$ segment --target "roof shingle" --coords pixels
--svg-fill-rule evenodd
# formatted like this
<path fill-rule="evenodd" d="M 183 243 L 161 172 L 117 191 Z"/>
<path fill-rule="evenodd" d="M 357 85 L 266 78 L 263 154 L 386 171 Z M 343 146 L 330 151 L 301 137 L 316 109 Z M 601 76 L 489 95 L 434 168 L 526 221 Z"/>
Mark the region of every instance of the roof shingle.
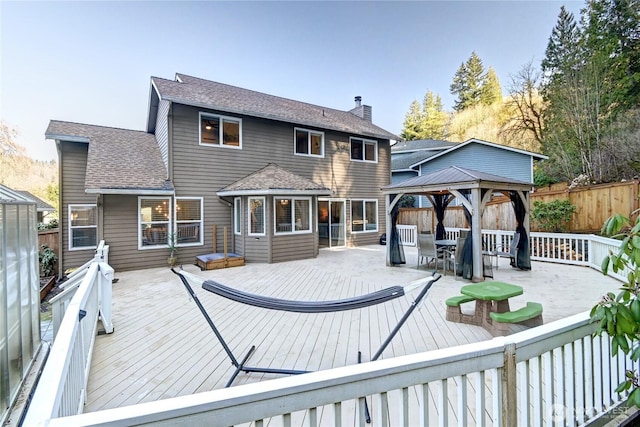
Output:
<path fill-rule="evenodd" d="M 162 99 L 182 104 L 227 112 L 264 118 L 302 125 L 334 130 L 364 136 L 386 139 L 399 139 L 399 137 L 350 112 L 309 104 L 238 87 L 181 74 L 177 74 L 178 81 L 169 80 L 156 77 L 152 77 L 152 82 Z"/>
<path fill-rule="evenodd" d="M 145 132 L 93 125 L 51 120 L 44 136 L 50 139 L 81 141 L 88 142 L 89 146 L 85 179 L 85 189 L 89 190 L 160 191 L 173 191 L 173 186 L 167 179 L 167 172 L 157 144 L 154 135 Z"/>
<path fill-rule="evenodd" d="M 219 190 L 217 194 L 221 196 L 227 196 L 243 194 L 261 195 L 268 194 L 314 194 L 331 195 L 331 190 L 311 180 L 284 169 L 273 163 L 269 163 L 268 165 L 237 181 Z"/>

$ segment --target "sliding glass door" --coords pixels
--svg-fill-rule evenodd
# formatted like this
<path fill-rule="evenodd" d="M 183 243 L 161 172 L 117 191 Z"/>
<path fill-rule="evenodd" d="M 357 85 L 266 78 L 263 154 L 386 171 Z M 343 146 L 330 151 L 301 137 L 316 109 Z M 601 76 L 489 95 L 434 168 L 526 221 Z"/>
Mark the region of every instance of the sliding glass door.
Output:
<path fill-rule="evenodd" d="M 320 199 L 318 202 L 318 223 L 319 247 L 344 247 L 346 244 L 346 221 L 345 200 L 335 199 Z"/>

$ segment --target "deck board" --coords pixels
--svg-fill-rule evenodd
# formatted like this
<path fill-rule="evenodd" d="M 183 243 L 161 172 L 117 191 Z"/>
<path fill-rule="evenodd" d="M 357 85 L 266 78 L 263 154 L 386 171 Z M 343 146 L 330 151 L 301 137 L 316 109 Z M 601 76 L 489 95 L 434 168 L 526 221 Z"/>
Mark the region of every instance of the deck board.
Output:
<path fill-rule="evenodd" d="M 91 367 L 85 412 L 117 407 L 223 388 L 233 371 L 232 364 L 203 317 L 177 277 L 167 269 L 151 269 L 133 272 L 115 273 L 119 280 L 113 287 L 113 312 L 114 334 L 97 336 Z M 316 370 L 355 364 L 360 350 L 365 362 L 370 359 L 409 307 L 418 291 L 386 303 L 357 310 L 317 314 L 304 314 L 267 310 L 233 302 L 196 287 L 197 295 L 237 358 L 241 359 L 252 344 L 258 346 L 248 365 L 275 368 Z M 185 270 L 245 291 L 272 297 L 295 300 L 334 300 L 364 294 L 393 285 L 405 284 L 430 274 L 426 269 L 416 269 L 417 254 L 406 248 L 407 266 L 387 268 L 384 264 L 384 247 L 366 247 L 344 250 L 322 250 L 317 259 L 276 264 L 246 264 L 241 267 L 200 272 L 194 265 L 184 265 Z M 495 279 L 521 285 L 526 289 L 524 294 L 513 299 L 515 307 L 531 301 L 543 302 L 545 323 L 572 314 L 587 310 L 602 292 L 618 289 L 618 283 L 584 267 L 557 266 L 535 263 L 533 272 L 516 271 L 506 266 L 494 271 Z M 445 300 L 469 282 L 445 275 L 432 289 L 381 356 L 386 358 L 476 342 L 493 338 L 483 327 L 445 321 Z M 568 295 L 577 295 L 570 290 L 578 286 L 586 301 L 577 301 L 570 307 L 556 302 L 559 276 L 563 278 Z M 438 420 L 439 384 L 430 384 L 428 388 L 429 416 L 434 423 Z M 240 373 L 233 385 L 247 384 L 279 377 L 272 374 Z M 333 408 L 329 406 L 317 409 L 319 425 L 333 425 Z M 454 387 L 449 385 L 449 423 L 456 423 L 458 417 Z M 389 393 L 390 419 L 397 420 L 398 393 Z M 469 397 L 468 423 L 476 424 L 475 401 Z M 418 401 L 423 391 L 416 387 L 409 390 L 409 400 Z M 468 377 L 470 396 L 476 393 L 473 377 Z M 346 421 L 352 411 L 346 403 L 342 409 Z M 492 396 L 487 392 L 485 397 L 490 408 Z M 380 402 L 369 402 L 374 412 Z M 596 285 L 584 285 L 589 276 Z M 297 423 L 309 414 L 294 417 Z"/>

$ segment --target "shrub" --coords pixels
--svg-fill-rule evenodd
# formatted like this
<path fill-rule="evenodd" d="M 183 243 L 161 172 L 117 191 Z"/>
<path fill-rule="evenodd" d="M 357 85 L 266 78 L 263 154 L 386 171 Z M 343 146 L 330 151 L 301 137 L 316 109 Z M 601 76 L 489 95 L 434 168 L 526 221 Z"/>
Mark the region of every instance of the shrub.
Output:
<path fill-rule="evenodd" d="M 627 272 L 626 281 L 617 296 L 611 292 L 607 293 L 598 304 L 593 307 L 590 314 L 592 321 L 599 323 L 596 334 L 600 335 L 604 332 L 612 338 L 611 345 L 611 351 L 612 357 L 616 357 L 619 351 L 629 356 L 636 367 L 640 356 L 639 340 L 640 336 L 640 216 L 633 224 L 630 219 L 618 214 L 608 219 L 603 226 L 601 234 L 621 239 L 621 244 L 617 253 L 611 252 L 603 261 L 601 266 L 603 274 L 607 274 L 609 268 L 618 273 Z M 630 393 L 628 399 L 629 404 L 640 408 L 640 379 L 636 370 L 627 370 L 625 374 L 626 380 L 617 386 L 616 392 L 621 393 L 626 391 Z"/>
<path fill-rule="evenodd" d="M 57 262 L 58 258 L 55 252 L 47 245 L 43 244 L 40 248 L 39 258 L 40 266 L 41 276 L 46 277 L 53 275 L 55 263 Z"/>
<path fill-rule="evenodd" d="M 568 199 L 558 199 L 548 203 L 537 201 L 534 202 L 533 208 L 531 214 L 532 218 L 541 230 L 552 232 L 560 232 L 565 231 L 572 216 L 576 211 L 576 206 L 571 203 Z"/>

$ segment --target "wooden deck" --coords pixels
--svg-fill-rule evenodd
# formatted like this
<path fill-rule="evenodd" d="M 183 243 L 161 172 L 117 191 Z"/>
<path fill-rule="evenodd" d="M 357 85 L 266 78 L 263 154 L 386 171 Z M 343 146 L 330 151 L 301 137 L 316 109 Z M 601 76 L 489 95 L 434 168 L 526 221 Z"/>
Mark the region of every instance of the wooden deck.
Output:
<path fill-rule="evenodd" d="M 124 406 L 222 388 L 233 372 L 231 363 L 203 317 L 177 277 L 166 268 L 117 273 L 118 282 L 113 286 L 113 310 L 114 334 L 97 336 L 90 374 L 85 412 Z M 409 306 L 415 294 L 365 309 L 325 314 L 300 314 L 266 310 L 232 302 L 200 289 L 196 289 L 200 299 L 237 358 L 242 358 L 252 344 L 258 347 L 249 364 L 254 366 L 306 370 L 320 370 L 357 363 L 358 350 L 362 352 L 364 362 L 370 358 Z M 364 294 L 396 284 L 401 285 L 428 275 L 426 268 L 416 270 L 417 249 L 405 248 L 407 266 L 386 268 L 383 245 L 339 250 L 322 250 L 317 259 L 276 264 L 248 264 L 241 267 L 201 272 L 195 265 L 184 265 L 185 270 L 239 289 L 263 295 L 296 300 L 331 300 Z M 513 299 L 512 309 L 533 300 L 543 304 L 545 323 L 589 309 L 604 292 L 617 290 L 619 283 L 585 267 L 535 263 L 531 272 L 512 270 L 504 259 L 499 270 L 494 270 L 495 279 L 524 286 L 524 295 Z M 492 339 L 491 335 L 481 327 L 445 321 L 445 300 L 469 282 L 447 276 L 436 283 L 420 309 L 416 311 L 382 355 L 387 358 Z M 233 385 L 244 384 L 276 378 L 276 375 L 240 373 Z"/>

